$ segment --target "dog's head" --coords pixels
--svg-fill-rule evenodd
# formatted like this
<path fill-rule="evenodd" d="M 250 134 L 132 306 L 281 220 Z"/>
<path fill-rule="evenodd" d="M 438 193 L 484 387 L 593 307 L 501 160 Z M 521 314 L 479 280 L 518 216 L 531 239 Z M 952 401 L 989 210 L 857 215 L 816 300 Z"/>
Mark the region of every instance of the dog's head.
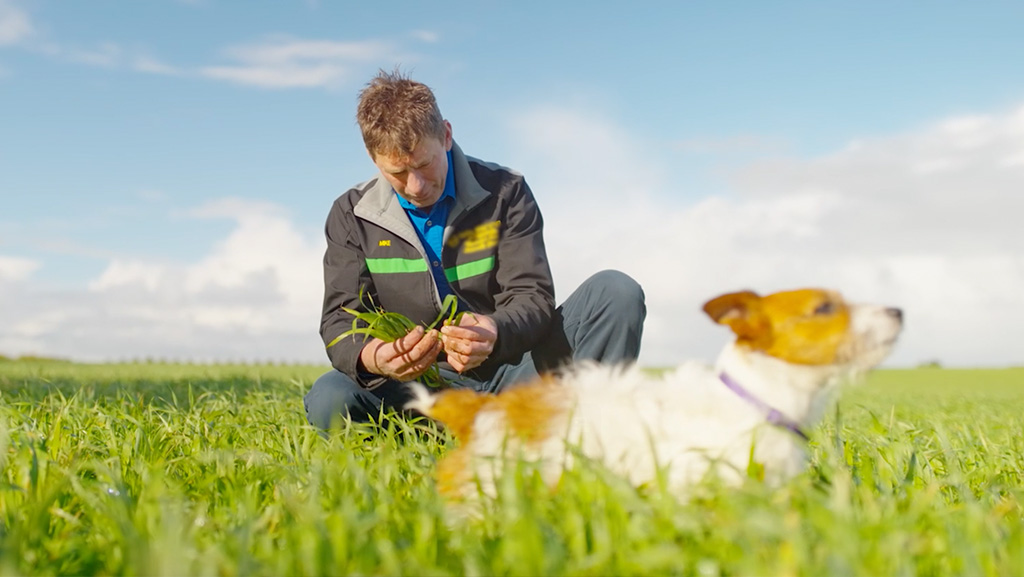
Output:
<path fill-rule="evenodd" d="M 739 346 L 763 353 L 787 362 L 802 365 L 840 365 L 862 370 L 874 367 L 888 355 L 902 328 L 903 314 L 899 308 L 846 303 L 838 292 L 820 289 L 802 289 L 761 296 L 749 291 L 726 294 L 706 302 L 703 309 L 715 322 L 729 326 L 736 335 Z"/>

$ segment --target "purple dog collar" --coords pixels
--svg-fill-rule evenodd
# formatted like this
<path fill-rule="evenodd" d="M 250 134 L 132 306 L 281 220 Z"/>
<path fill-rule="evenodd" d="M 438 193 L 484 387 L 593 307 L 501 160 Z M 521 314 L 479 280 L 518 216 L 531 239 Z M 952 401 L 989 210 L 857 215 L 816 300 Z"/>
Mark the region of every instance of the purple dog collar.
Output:
<path fill-rule="evenodd" d="M 740 397 L 766 414 L 766 419 L 768 423 L 788 430 L 801 438 L 805 441 L 809 441 L 808 435 L 800 428 L 799 424 L 782 413 L 755 396 L 744 388 L 724 372 L 719 375 L 720 380 L 731 390 Z"/>

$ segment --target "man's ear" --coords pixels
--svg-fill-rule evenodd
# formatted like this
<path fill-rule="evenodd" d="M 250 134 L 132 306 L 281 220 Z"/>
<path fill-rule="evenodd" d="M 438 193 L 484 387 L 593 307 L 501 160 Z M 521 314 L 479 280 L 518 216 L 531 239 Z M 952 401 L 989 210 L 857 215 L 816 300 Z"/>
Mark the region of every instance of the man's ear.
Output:
<path fill-rule="evenodd" d="M 708 316 L 717 323 L 729 326 L 739 339 L 752 343 L 763 343 L 771 339 L 771 325 L 768 318 L 761 309 L 761 299 L 757 294 L 751 291 L 741 291 L 722 295 L 711 300 L 704 304 L 703 309 Z"/>

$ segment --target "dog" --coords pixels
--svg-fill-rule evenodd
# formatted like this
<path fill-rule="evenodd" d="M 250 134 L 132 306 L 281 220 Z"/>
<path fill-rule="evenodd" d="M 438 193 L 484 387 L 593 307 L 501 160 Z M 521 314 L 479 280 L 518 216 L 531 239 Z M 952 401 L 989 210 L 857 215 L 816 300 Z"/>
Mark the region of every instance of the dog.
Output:
<path fill-rule="evenodd" d="M 723 349 L 714 367 L 691 361 L 657 377 L 634 366 L 610 366 L 588 363 L 492 395 L 456 388 L 433 394 L 421 385 L 412 383 L 414 398 L 407 406 L 443 424 L 460 444 L 441 459 L 437 471 L 438 491 L 449 500 L 468 500 L 482 493 L 495 495 L 497 478 L 513 459 L 524 459 L 536 466 L 546 484 L 554 488 L 565 469 L 581 456 L 598 461 L 639 488 L 663 479 L 669 489 L 680 496 L 711 473 L 726 483 L 737 484 L 755 469 L 766 482 L 777 484 L 801 472 L 805 468 L 807 431 L 822 417 L 835 386 L 878 365 L 889 354 L 903 326 L 903 312 L 895 307 L 847 304 L 838 292 L 821 289 L 801 289 L 760 296 L 750 290 L 726 294 L 704 303 L 703 310 L 714 322 L 730 327 L 736 338 Z"/>

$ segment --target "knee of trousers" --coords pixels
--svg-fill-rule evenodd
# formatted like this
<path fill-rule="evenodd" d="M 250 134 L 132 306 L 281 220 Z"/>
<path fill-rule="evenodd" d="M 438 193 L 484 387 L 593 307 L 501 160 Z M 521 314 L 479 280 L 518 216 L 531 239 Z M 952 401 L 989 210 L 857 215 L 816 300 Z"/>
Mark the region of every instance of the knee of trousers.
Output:
<path fill-rule="evenodd" d="M 591 276 L 585 283 L 589 292 L 606 306 L 600 307 L 607 312 L 627 320 L 634 319 L 644 319 L 646 313 L 645 294 L 640 284 L 630 276 L 620 271 L 610 269 L 601 271 Z"/>
<path fill-rule="evenodd" d="M 308 421 L 313 425 L 323 429 L 328 429 L 335 420 L 344 417 L 349 416 L 359 419 L 366 411 L 360 401 L 368 393 L 364 390 L 348 376 L 336 370 L 331 370 L 318 378 L 304 398 L 304 406 Z"/>

